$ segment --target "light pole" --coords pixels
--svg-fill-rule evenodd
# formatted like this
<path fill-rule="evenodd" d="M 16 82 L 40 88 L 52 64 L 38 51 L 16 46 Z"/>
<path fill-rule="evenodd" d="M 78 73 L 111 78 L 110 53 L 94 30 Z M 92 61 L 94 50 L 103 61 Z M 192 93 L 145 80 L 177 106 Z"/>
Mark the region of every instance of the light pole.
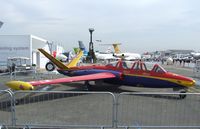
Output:
<path fill-rule="evenodd" d="M 94 30 L 93 28 L 89 28 L 90 36 L 89 50 L 88 57 L 88 61 L 92 62 L 90 63 L 95 63 L 96 61 L 96 59 L 94 51 L 93 43 L 92 38 L 92 34 Z"/>
<path fill-rule="evenodd" d="M 89 28 L 90 36 L 89 51 L 93 51 L 93 45 L 92 38 L 92 34 L 94 30 L 93 28 Z"/>

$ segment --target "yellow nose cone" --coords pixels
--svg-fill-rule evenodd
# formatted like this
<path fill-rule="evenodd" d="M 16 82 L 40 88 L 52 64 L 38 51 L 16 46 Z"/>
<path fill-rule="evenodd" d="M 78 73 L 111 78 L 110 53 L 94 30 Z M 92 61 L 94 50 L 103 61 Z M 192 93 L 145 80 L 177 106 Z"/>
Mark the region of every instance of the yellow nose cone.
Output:
<path fill-rule="evenodd" d="M 192 81 L 186 82 L 183 84 L 188 87 L 192 87 L 195 86 L 196 82 L 195 80 L 190 80 Z"/>
<path fill-rule="evenodd" d="M 33 90 L 34 88 L 30 83 L 21 81 L 10 81 L 5 84 L 10 88 L 14 90 Z"/>

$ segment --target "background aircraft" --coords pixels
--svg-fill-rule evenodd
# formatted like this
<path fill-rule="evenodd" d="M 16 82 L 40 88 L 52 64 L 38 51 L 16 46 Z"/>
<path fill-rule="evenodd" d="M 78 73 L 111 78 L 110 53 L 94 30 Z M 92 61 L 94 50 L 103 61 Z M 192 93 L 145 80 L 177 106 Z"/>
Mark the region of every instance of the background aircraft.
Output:
<path fill-rule="evenodd" d="M 135 87 L 140 87 L 163 88 L 173 88 L 174 90 L 178 90 L 181 92 L 186 92 L 186 89 L 195 85 L 195 81 L 193 79 L 180 75 L 165 71 L 162 67 L 157 64 L 155 64 L 151 70 L 147 69 L 146 65 L 144 62 L 138 61 L 134 62 L 132 66 L 128 66 L 126 62 L 122 60 L 119 60 L 115 63 L 102 66 L 98 65 L 80 66 L 76 66 L 77 63 L 83 54 L 83 52 L 80 52 L 75 59 L 72 60 L 69 64 L 65 65 L 42 49 L 38 49 L 42 53 L 58 67 L 57 71 L 61 74 L 66 75 L 71 77 L 69 77 L 49 80 L 33 81 L 28 82 L 16 81 L 11 81 L 6 83 L 7 86 L 13 89 L 18 90 L 31 90 L 36 86 L 48 84 L 52 84 L 72 82 L 81 81 L 85 81 L 85 85 L 89 88 L 90 88 L 89 81 L 102 82 L 113 84 L 115 84 L 117 88 L 121 85 L 125 85 Z M 180 98 L 185 98 L 185 95 L 181 95 Z"/>
<path fill-rule="evenodd" d="M 191 54 L 194 59 L 196 60 L 200 59 L 200 53 L 198 52 L 192 52 Z"/>
<path fill-rule="evenodd" d="M 114 56 L 114 52 L 110 50 L 112 49 L 110 48 L 109 46 L 105 52 L 101 52 L 97 51 L 95 53 L 97 60 L 101 62 L 101 61 L 105 61 L 103 62 L 107 63 L 111 61 L 115 61 L 119 59 L 119 58 Z"/>
<path fill-rule="evenodd" d="M 121 58 L 123 55 L 124 60 L 130 61 L 137 60 L 141 59 L 141 55 L 137 53 L 123 52 L 120 51 L 119 46 L 120 45 L 122 44 L 118 43 L 114 43 L 112 44 L 100 44 L 103 45 L 112 45 L 114 49 L 114 52 L 108 53 L 102 53 L 101 55 L 101 53 L 97 55 L 97 59 L 98 57 L 98 55 L 101 59 L 114 58 L 112 59 Z M 112 53 L 112 57 L 111 55 Z"/>
<path fill-rule="evenodd" d="M 141 55 L 137 53 L 123 52 L 120 51 L 119 46 L 120 45 L 122 44 L 119 43 L 115 43 L 117 44 L 112 44 L 114 48 L 115 52 L 114 55 L 118 57 L 122 56 L 126 57 L 123 59 L 130 61 L 137 60 L 141 59 Z"/>
<path fill-rule="evenodd" d="M 85 58 L 88 54 L 88 52 L 86 48 L 85 47 L 85 46 L 82 41 L 78 41 L 80 50 L 84 51 L 83 52 L 83 56 L 85 56 Z"/>

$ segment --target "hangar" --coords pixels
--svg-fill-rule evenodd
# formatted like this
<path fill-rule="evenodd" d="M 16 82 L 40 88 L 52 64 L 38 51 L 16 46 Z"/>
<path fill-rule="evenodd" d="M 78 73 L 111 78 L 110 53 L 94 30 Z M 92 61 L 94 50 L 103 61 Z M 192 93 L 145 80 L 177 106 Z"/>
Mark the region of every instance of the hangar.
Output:
<path fill-rule="evenodd" d="M 43 56 L 37 49 L 40 48 L 42 48 L 49 52 L 48 40 L 32 35 L 0 35 L 0 66 L 7 66 L 7 60 L 8 58 L 19 57 L 23 57 L 28 58 L 31 60 L 27 61 L 27 65 L 33 66 L 31 65 L 35 64 L 37 68 L 45 68 L 45 64 L 47 63 L 48 59 Z"/>

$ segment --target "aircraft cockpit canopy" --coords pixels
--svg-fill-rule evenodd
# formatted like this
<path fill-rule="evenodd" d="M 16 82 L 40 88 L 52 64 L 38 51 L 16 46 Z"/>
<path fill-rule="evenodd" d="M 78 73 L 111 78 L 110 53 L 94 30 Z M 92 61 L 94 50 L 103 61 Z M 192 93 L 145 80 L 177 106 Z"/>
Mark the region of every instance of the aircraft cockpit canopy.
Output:
<path fill-rule="evenodd" d="M 120 61 L 116 62 L 113 62 L 107 65 L 108 66 L 112 66 L 117 68 L 121 68 L 122 67 L 124 69 L 130 69 L 130 65 L 125 61 Z"/>
<path fill-rule="evenodd" d="M 134 62 L 131 69 L 135 70 L 139 70 L 148 71 L 145 63 L 140 61 L 136 61 L 138 62 Z"/>
<path fill-rule="evenodd" d="M 160 73 L 166 73 L 166 70 L 159 65 L 157 64 L 155 64 L 152 70 L 153 72 Z"/>
<path fill-rule="evenodd" d="M 158 64 L 154 64 L 156 65 L 146 63 L 142 61 L 136 61 L 132 63 L 134 64 L 130 65 L 130 62 L 128 62 L 121 60 L 122 61 L 114 62 L 113 62 L 107 65 L 107 66 L 111 66 L 117 68 L 119 68 L 120 70 L 120 68 L 133 70 L 136 71 L 144 71 L 149 72 L 151 71 L 157 73 L 167 73 L 165 72 L 167 71 Z"/>
<path fill-rule="evenodd" d="M 155 64 L 152 68 L 152 65 L 147 64 L 141 61 L 137 61 L 135 62 L 134 62 L 131 69 L 134 70 L 150 71 L 148 72 L 152 71 L 158 73 L 166 73 L 166 70 L 160 66 L 161 65 Z"/>

